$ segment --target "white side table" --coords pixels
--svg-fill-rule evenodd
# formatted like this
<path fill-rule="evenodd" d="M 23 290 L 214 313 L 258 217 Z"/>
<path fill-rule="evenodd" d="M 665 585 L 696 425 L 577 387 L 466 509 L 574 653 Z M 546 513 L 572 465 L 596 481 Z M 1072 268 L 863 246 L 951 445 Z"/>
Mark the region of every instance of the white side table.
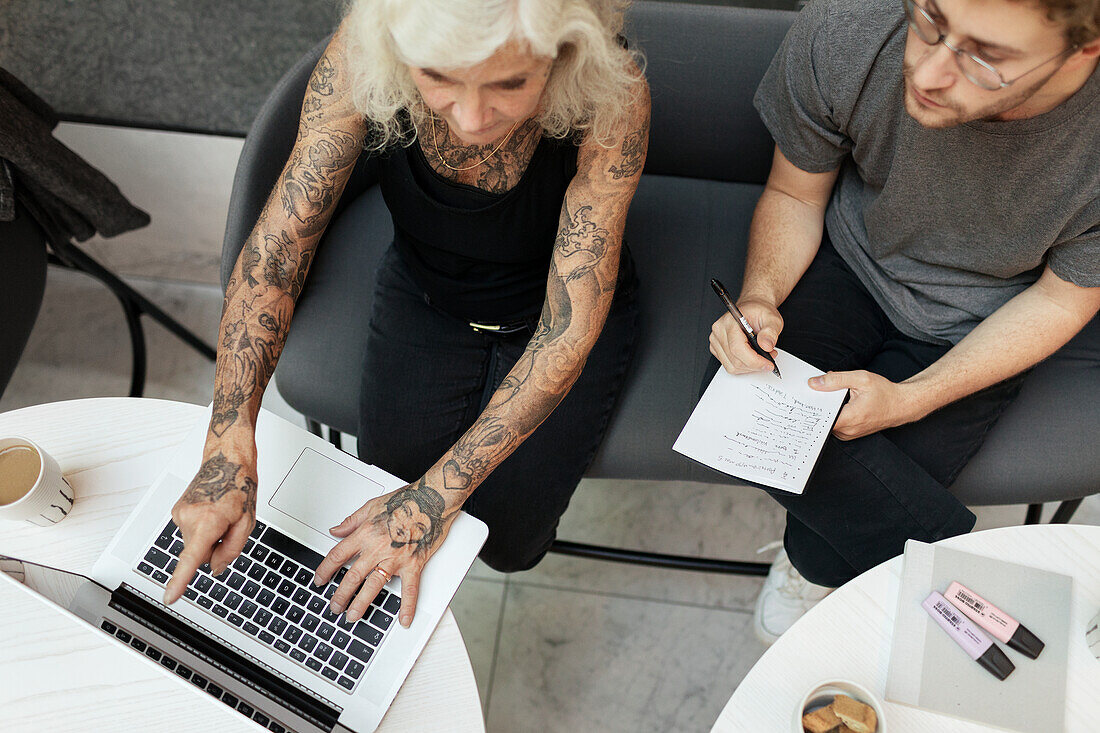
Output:
<path fill-rule="evenodd" d="M 759 731 L 783 733 L 789 730 L 796 706 L 815 683 L 827 679 L 847 679 L 859 683 L 884 699 L 902 561 L 900 555 L 864 573 L 828 596 L 794 625 L 760 658 L 733 694 L 712 729 L 712 733 Z M 1085 644 L 1085 625 L 1100 608 L 1100 526 L 1050 524 L 1009 527 L 959 536 L 936 543 L 950 548 L 991 556 L 1072 576 L 1074 580 L 1070 627 L 1080 632 L 1071 638 L 1068 662 L 1066 732 L 1093 733 L 1100 719 L 1100 665 Z M 943 733 L 989 731 L 993 728 L 884 701 L 890 733 Z M 851 619 L 860 619 L 858 630 Z"/>
<path fill-rule="evenodd" d="M 254 731 L 263 729 L 164 669 L 7 576 L 0 575 L 0 713 L 3 731 L 147 730 L 154 720 L 157 728 L 178 731 Z M 73 511 L 62 523 L 46 528 L 0 520 L 0 554 L 88 575 L 95 561 L 169 457 L 203 413 L 201 406 L 152 399 L 100 398 L 46 404 L 0 414 L 0 434 L 22 434 L 33 439 L 57 459 L 78 496 Z M 377 730 L 392 733 L 427 730 L 484 732 L 484 723 L 472 667 L 456 622 L 448 609 Z"/>

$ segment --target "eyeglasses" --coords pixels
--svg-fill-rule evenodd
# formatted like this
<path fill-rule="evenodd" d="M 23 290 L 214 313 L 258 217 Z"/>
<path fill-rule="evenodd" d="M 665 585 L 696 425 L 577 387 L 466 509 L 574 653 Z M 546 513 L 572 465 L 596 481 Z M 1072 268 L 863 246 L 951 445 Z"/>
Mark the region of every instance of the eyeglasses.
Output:
<path fill-rule="evenodd" d="M 995 91 L 1006 87 L 1050 62 L 1076 50 L 1078 46 L 1074 45 L 1010 80 L 1006 81 L 999 71 L 990 64 L 974 55 L 956 47 L 947 42 L 946 35 L 925 9 L 916 4 L 914 0 L 903 0 L 909 26 L 920 40 L 926 44 L 933 46 L 941 42 L 954 54 L 956 63 L 959 69 L 968 80 L 984 90 Z"/>

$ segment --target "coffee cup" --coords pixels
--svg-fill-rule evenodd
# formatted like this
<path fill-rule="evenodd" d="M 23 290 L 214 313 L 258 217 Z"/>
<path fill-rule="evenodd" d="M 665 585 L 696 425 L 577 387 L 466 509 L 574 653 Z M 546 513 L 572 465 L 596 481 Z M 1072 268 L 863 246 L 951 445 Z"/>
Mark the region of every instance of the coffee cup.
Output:
<path fill-rule="evenodd" d="M 1086 626 L 1086 642 L 1089 647 L 1090 651 L 1097 660 L 1100 661 L 1100 610 L 1096 615 L 1090 620 Z"/>
<path fill-rule="evenodd" d="M 64 477 L 56 460 L 30 439 L 18 436 L 0 438 L 0 520 L 26 521 L 38 526 L 49 526 L 60 521 L 69 514 L 74 505 L 75 493 Z"/>

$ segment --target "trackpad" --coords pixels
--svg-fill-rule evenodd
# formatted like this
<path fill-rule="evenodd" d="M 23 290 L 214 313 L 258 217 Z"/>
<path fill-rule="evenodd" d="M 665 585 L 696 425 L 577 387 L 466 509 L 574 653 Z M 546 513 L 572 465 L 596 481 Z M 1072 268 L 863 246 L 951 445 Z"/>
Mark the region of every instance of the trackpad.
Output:
<path fill-rule="evenodd" d="M 367 501 L 386 492 L 386 488 L 380 483 L 309 448 L 305 448 L 268 502 L 269 506 L 295 519 L 319 533 L 330 544 L 334 541 L 328 530 L 358 509 Z"/>

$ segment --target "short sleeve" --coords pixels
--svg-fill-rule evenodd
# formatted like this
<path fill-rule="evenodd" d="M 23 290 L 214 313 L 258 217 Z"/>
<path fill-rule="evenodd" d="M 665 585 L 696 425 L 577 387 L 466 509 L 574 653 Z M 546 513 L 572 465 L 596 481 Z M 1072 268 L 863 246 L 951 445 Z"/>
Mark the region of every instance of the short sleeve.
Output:
<path fill-rule="evenodd" d="M 1057 244 L 1048 251 L 1047 264 L 1058 278 L 1082 287 L 1100 287 L 1100 223 L 1065 241 Z"/>
<path fill-rule="evenodd" d="M 780 150 L 797 168 L 816 173 L 837 169 L 851 149 L 853 143 L 836 122 L 834 101 L 829 93 L 828 42 L 829 0 L 811 0 L 796 19 L 762 79 L 754 98 L 754 104 Z"/>

